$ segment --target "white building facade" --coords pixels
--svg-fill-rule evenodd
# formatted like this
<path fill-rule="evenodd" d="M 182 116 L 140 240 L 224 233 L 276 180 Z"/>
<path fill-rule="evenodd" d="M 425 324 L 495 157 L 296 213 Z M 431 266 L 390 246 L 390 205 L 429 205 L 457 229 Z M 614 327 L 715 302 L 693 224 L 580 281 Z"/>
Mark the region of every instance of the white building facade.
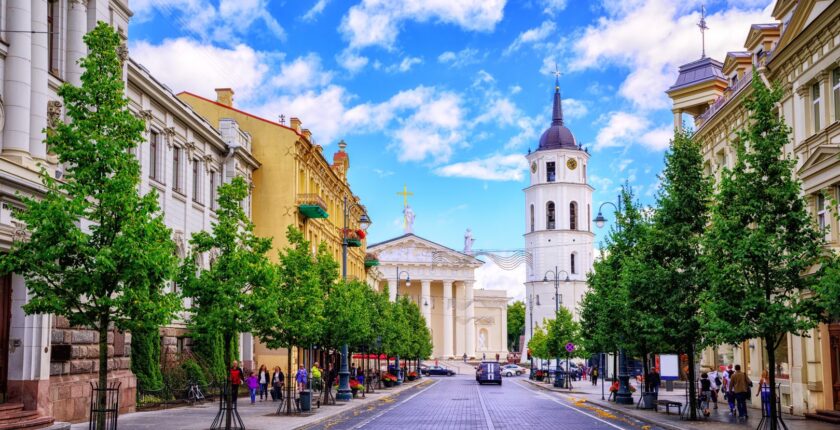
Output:
<path fill-rule="evenodd" d="M 526 286 L 525 343 L 526 347 L 536 326 L 545 327 L 544 320 L 554 319 L 556 307 L 565 306 L 578 319 L 578 307 L 587 289 L 586 276 L 592 269 L 594 253 L 594 235 L 592 231 L 592 188 L 587 182 L 588 152 L 578 145 L 570 130 L 564 124 L 559 83 L 556 83 L 553 104 L 553 117 L 551 126 L 543 133 L 538 148 L 527 155 L 530 172 L 530 184 L 525 190 L 525 248 L 529 256 L 526 272 Z M 555 295 L 555 272 L 558 279 L 558 289 Z M 522 354 L 522 362 L 527 361 L 527 354 Z"/>

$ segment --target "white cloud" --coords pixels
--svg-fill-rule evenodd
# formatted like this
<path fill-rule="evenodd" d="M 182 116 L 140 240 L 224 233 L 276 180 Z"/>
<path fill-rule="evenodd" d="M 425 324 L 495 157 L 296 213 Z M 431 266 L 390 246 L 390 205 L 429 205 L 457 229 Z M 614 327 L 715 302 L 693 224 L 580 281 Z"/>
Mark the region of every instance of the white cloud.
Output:
<path fill-rule="evenodd" d="M 613 181 L 609 178 L 598 176 L 599 175 L 589 174 L 587 180 L 588 178 L 588 183 L 592 185 L 598 191 L 609 191 L 613 185 Z"/>
<path fill-rule="evenodd" d="M 368 64 L 369 60 L 368 58 L 348 49 L 346 49 L 336 55 L 336 60 L 340 66 L 352 73 L 356 73 L 362 69 Z"/>
<path fill-rule="evenodd" d="M 544 21 L 539 27 L 533 28 L 520 33 L 512 43 L 505 49 L 504 54 L 508 55 L 515 51 L 519 50 L 522 46 L 534 44 L 538 44 L 543 41 L 554 33 L 556 26 L 553 21 Z"/>
<path fill-rule="evenodd" d="M 563 10 L 564 10 L 567 4 L 567 0 L 541 0 L 541 4 L 543 8 L 543 13 L 553 16 Z"/>
<path fill-rule="evenodd" d="M 340 30 L 352 47 L 357 48 L 369 46 L 393 47 L 399 33 L 402 22 L 407 21 L 425 22 L 430 21 L 456 25 L 467 31 L 492 31 L 496 24 L 501 21 L 506 0 L 464 0 L 460 1 L 436 0 L 421 1 L 411 0 L 363 0 L 360 4 L 351 7 L 342 20 Z"/>
<path fill-rule="evenodd" d="M 420 64 L 424 61 L 418 57 L 404 57 L 401 62 L 393 64 L 385 68 L 386 71 L 391 73 L 398 72 L 403 73 L 409 71 L 415 64 Z"/>
<path fill-rule="evenodd" d="M 316 53 L 312 53 L 299 57 L 288 63 L 285 63 L 280 66 L 280 73 L 272 79 L 271 83 L 276 86 L 293 92 L 315 87 L 319 87 L 327 85 L 332 80 L 332 73 L 323 70 L 320 57 Z"/>
<path fill-rule="evenodd" d="M 457 52 L 449 51 L 444 52 L 438 56 L 438 62 L 449 65 L 454 68 L 460 68 L 480 62 L 486 55 L 479 57 L 479 50 L 472 48 L 465 48 Z"/>
<path fill-rule="evenodd" d="M 522 87 L 518 85 L 512 85 L 509 90 L 511 94 L 517 94 L 521 92 L 522 91 Z"/>
<path fill-rule="evenodd" d="M 140 22 L 151 19 L 156 12 L 176 20 L 182 28 L 198 36 L 204 41 L 212 41 L 228 45 L 235 45 L 253 32 L 252 26 L 260 22 L 274 37 L 282 41 L 286 40 L 286 34 L 284 29 L 268 10 L 268 0 L 220 0 L 217 6 L 209 0 L 133 0 L 131 5 L 135 15 L 135 20 Z"/>
<path fill-rule="evenodd" d="M 584 117 L 588 114 L 588 109 L 586 105 L 583 101 L 572 98 L 564 98 L 562 101 L 563 113 L 565 118 L 570 119 L 576 119 Z"/>
<path fill-rule="evenodd" d="M 158 46 L 142 40 L 133 42 L 130 48 L 131 56 L 142 64 L 156 77 L 176 92 L 186 91 L 205 96 L 212 94 L 215 88 L 235 86 L 237 100 L 246 101 L 254 96 L 268 75 L 270 69 L 266 55 L 258 52 L 243 43 L 230 48 L 222 48 L 184 38 L 163 40 Z"/>
<path fill-rule="evenodd" d="M 346 111 L 346 103 L 350 98 L 343 87 L 335 85 L 330 85 L 322 89 L 311 89 L 295 94 L 280 95 L 273 97 L 266 103 L 251 109 L 254 113 L 265 118 L 275 118 L 282 113 L 288 118 L 294 116 L 301 119 L 303 127 L 312 130 L 313 138 L 323 147 L 344 136 L 344 129 L 341 119 Z"/>
<path fill-rule="evenodd" d="M 388 170 L 384 170 L 376 168 L 372 170 L 381 178 L 384 178 L 390 176 L 392 176 L 395 172 Z"/>
<path fill-rule="evenodd" d="M 434 169 L 434 173 L 439 176 L 450 177 L 470 178 L 491 181 L 521 181 L 524 173 L 528 167 L 527 162 L 524 156 L 520 154 L 513 154 L 509 155 L 493 155 L 486 158 L 454 163 Z"/>
<path fill-rule="evenodd" d="M 488 290 L 502 290 L 507 291 L 507 297 L 511 300 L 525 300 L 525 289 L 526 273 L 525 264 L 521 264 L 512 270 L 507 270 L 503 269 L 488 259 L 486 263 L 478 268 L 475 272 L 476 288 Z M 481 238 L 475 239 L 480 240 Z"/>
<path fill-rule="evenodd" d="M 477 124 L 490 123 L 508 125 L 514 124 L 520 114 L 520 111 L 512 101 L 506 98 L 499 98 L 490 102 L 486 111 L 472 121 Z"/>
<path fill-rule="evenodd" d="M 302 20 L 306 22 L 314 22 L 317 18 L 323 11 L 330 0 L 317 0 L 317 2 L 302 16 Z"/>
<path fill-rule="evenodd" d="M 679 65 L 698 59 L 700 55 L 700 39 L 695 27 L 700 15 L 694 3 L 684 4 L 667 0 L 606 1 L 603 6 L 611 15 L 597 19 L 596 23 L 586 28 L 578 39 L 572 43 L 573 54 L 571 64 L 573 70 L 619 66 L 629 70 L 629 74 L 619 87 L 619 94 L 633 103 L 635 107 L 643 109 L 656 109 L 668 107 L 669 103 L 664 91 L 675 82 Z M 727 51 L 740 49 L 751 24 L 770 20 L 771 5 L 761 9 L 756 8 L 744 9 L 743 5 L 723 10 L 707 16 L 707 24 L 712 30 L 706 34 L 706 50 L 708 55 L 722 60 Z"/>
<path fill-rule="evenodd" d="M 629 145 L 643 132 L 647 129 L 649 122 L 645 117 L 638 115 L 619 111 L 608 114 L 607 124 L 599 130 L 595 140 L 594 149 L 597 151 L 605 148 L 614 147 L 621 147 Z"/>
<path fill-rule="evenodd" d="M 652 150 L 658 151 L 667 149 L 670 147 L 670 143 L 673 138 L 674 133 L 674 129 L 673 125 L 663 125 L 663 126 L 650 130 L 643 134 L 640 138 L 640 143 Z"/>

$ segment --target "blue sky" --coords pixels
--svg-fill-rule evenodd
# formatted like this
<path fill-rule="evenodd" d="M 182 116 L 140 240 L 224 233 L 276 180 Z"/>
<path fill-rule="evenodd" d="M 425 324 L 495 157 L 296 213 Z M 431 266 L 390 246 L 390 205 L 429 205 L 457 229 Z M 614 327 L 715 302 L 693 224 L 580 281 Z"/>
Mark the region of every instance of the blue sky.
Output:
<path fill-rule="evenodd" d="M 627 180 L 644 203 L 652 203 L 674 119 L 664 92 L 675 80 L 678 65 L 700 58 L 700 33 L 696 27 L 701 1 L 637 0 L 606 0 L 594 2 L 551 0 L 131 0 L 135 14 L 129 31 L 131 55 L 174 91 L 189 91 L 211 98 L 215 87 L 233 87 L 236 106 L 271 119 L 298 116 L 327 154 L 333 153 L 340 138 L 348 143 L 351 185 L 367 206 L 374 223 L 369 232 L 371 242 L 401 235 L 402 185 L 416 194 L 409 200 L 416 213 L 415 233 L 460 250 L 465 229 L 472 228 L 476 249 L 515 249 L 524 247 L 524 192 L 527 170 L 523 154 L 536 147 L 540 134 L 549 125 L 554 66 L 560 66 L 566 124 L 592 155 L 589 170 L 595 204 L 614 199 L 619 186 Z M 721 61 L 726 51 L 741 50 L 750 24 L 770 21 L 768 0 L 707 1 L 707 53 Z M 524 270 L 503 274 L 491 270 L 483 275 L 488 284 L 514 284 L 524 280 Z"/>

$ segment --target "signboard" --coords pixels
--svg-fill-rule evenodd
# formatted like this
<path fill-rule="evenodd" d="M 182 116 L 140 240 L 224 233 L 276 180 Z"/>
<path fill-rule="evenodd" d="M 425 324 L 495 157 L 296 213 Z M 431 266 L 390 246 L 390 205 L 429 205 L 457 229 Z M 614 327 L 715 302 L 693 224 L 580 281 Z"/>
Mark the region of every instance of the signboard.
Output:
<path fill-rule="evenodd" d="M 574 351 L 575 347 L 573 343 L 570 342 L 566 344 L 565 349 L 566 349 L 568 353 L 572 353 Z"/>
<path fill-rule="evenodd" d="M 661 380 L 667 381 L 670 380 L 679 380 L 679 356 L 675 354 L 664 354 L 659 356 L 659 362 L 661 370 L 660 377 L 661 375 Z"/>

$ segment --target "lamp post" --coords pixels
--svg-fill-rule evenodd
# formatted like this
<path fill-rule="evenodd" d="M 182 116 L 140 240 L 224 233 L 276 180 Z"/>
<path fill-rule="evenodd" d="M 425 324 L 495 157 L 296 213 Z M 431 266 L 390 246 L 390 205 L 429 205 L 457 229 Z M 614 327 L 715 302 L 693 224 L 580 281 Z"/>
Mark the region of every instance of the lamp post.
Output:
<path fill-rule="evenodd" d="M 349 349 L 347 343 L 344 343 L 341 348 L 341 361 L 339 373 L 339 386 L 336 396 L 336 400 L 343 401 L 348 401 L 352 398 L 352 394 L 349 384 L 349 372 L 348 361 Z M 354 203 L 349 206 L 347 197 L 345 195 L 343 205 L 343 215 L 342 246 L 342 278 L 345 282 L 347 278 L 347 268 L 348 238 L 347 236 L 350 211 L 357 207 L 361 207 L 364 211 L 364 207 L 358 203 Z M 372 222 L 366 212 L 363 212 L 358 221 L 359 227 L 365 232 Z"/>
<path fill-rule="evenodd" d="M 533 293 L 529 297 L 529 303 L 530 335 L 529 340 L 533 338 Z M 530 372 L 529 379 L 534 380 L 535 378 L 534 360 L 529 348 L 526 343 L 526 350 L 530 357 Z"/>
<path fill-rule="evenodd" d="M 555 320 L 559 311 L 559 288 L 560 272 L 565 273 L 566 276 L 564 282 L 570 282 L 569 273 L 564 270 L 559 270 L 555 265 L 555 269 L 547 271 L 544 276 L 543 282 L 548 282 L 551 278 L 554 282 L 555 294 Z M 562 382 L 557 378 L 560 373 L 560 358 L 558 354 L 555 358 L 555 376 L 554 387 L 562 387 Z M 567 372 L 568 370 L 568 359 L 567 361 Z M 548 277 L 551 273 L 552 278 Z"/>
<path fill-rule="evenodd" d="M 627 372 L 627 359 L 623 348 L 619 348 L 619 355 L 618 359 L 619 363 L 618 369 L 619 377 L 619 388 L 616 394 L 616 403 L 623 404 L 633 404 L 632 395 L 629 386 L 629 375 Z M 602 213 L 602 208 L 606 205 L 611 205 L 615 210 L 617 215 L 622 212 L 621 197 L 619 196 L 617 200 L 617 205 L 611 202 L 605 202 L 600 205 L 597 216 L 594 220 L 597 228 L 603 228 L 607 220 Z M 621 225 L 617 224 L 617 229 L 621 232 Z"/>
<path fill-rule="evenodd" d="M 406 274 L 406 288 L 410 282 L 410 274 L 406 271 L 400 271 L 399 266 L 397 266 L 396 269 L 397 275 L 395 288 L 395 292 L 399 293 L 398 292 L 399 283 L 401 279 L 402 274 Z M 400 366 L 399 361 L 399 354 L 397 354 L 395 358 L 395 363 L 397 374 L 397 378 L 396 385 L 400 385 L 403 381 L 403 377 Z"/>

